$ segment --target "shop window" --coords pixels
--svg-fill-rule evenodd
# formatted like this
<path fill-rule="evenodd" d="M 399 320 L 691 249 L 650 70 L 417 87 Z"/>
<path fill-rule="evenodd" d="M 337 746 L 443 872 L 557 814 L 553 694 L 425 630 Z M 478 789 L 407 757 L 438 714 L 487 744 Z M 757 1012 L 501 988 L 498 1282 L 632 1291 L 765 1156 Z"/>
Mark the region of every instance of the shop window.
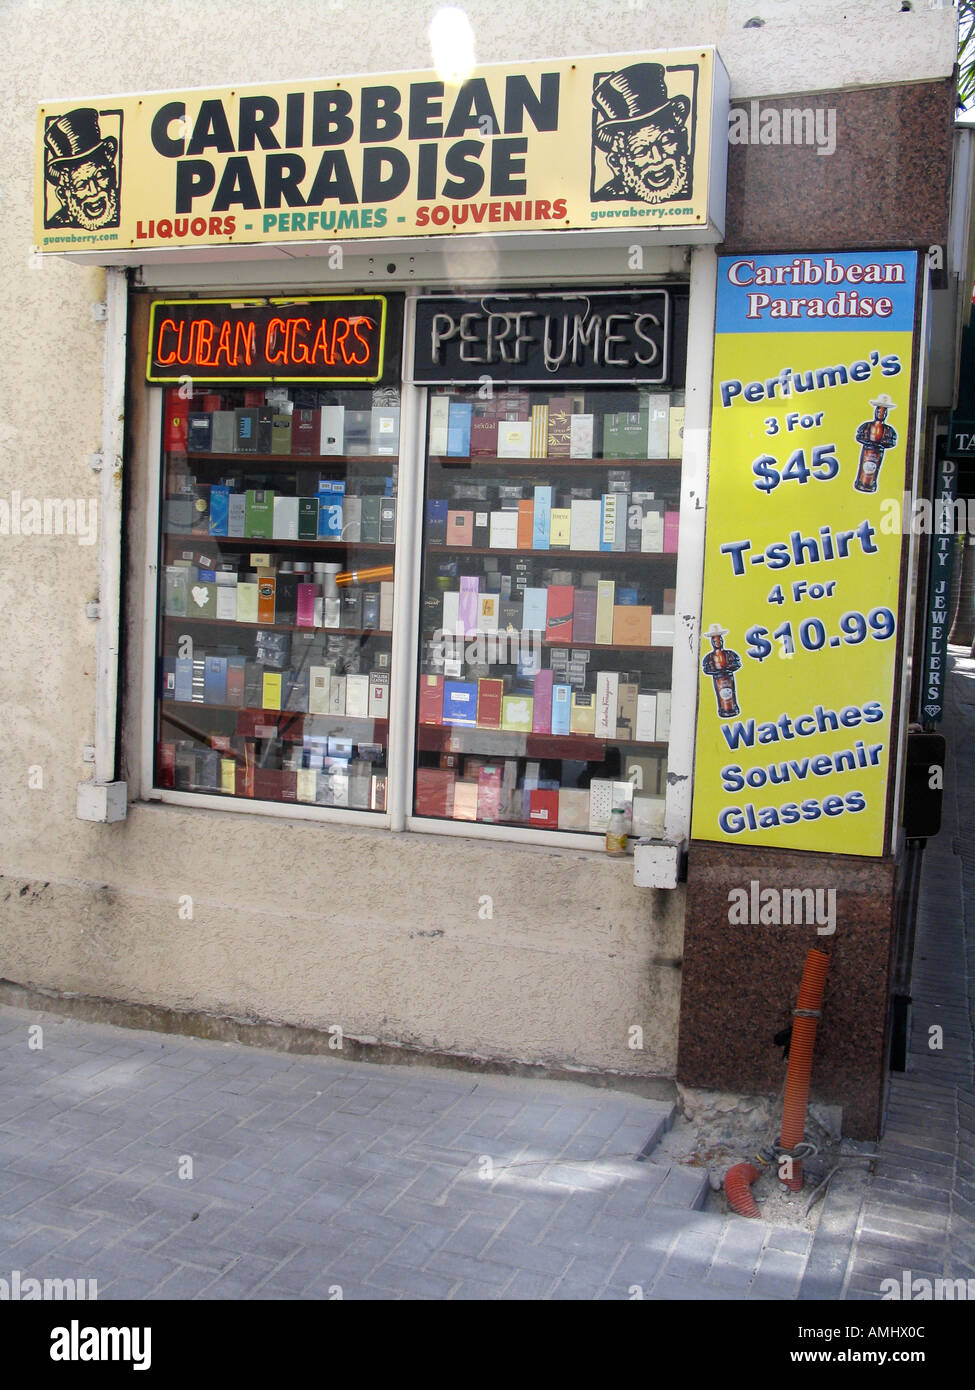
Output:
<path fill-rule="evenodd" d="M 158 697 L 155 710 L 155 786 L 180 792 L 378 812 L 386 810 L 387 763 L 400 410 L 399 386 L 342 389 L 208 384 L 191 395 L 170 386 L 164 395 L 158 636 Z"/>
<path fill-rule="evenodd" d="M 684 395 L 668 385 L 462 386 L 432 388 L 428 397 L 421 625 L 413 813 L 420 817 L 603 836 L 614 808 L 622 808 L 634 835 L 662 834 L 667 770 Z"/>

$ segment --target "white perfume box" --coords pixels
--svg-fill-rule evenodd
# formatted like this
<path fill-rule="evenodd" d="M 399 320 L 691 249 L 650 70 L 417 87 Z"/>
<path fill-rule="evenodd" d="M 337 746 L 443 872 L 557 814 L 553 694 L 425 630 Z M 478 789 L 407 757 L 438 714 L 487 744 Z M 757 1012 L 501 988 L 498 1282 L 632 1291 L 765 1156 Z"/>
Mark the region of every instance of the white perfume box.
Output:
<path fill-rule="evenodd" d="M 593 457 L 594 418 L 592 414 L 573 414 L 570 418 L 570 458 L 589 458 Z"/>
<path fill-rule="evenodd" d="M 320 454 L 325 455 L 340 455 L 344 453 L 344 422 L 345 408 L 341 406 L 326 406 L 322 408 L 321 419 Z"/>
<path fill-rule="evenodd" d="M 670 741 L 671 703 L 672 697 L 670 691 L 657 691 L 657 704 L 656 737 L 657 741 L 662 742 Z"/>
<path fill-rule="evenodd" d="M 617 672 L 598 672 L 596 678 L 596 701 L 594 733 L 596 737 L 615 738 L 617 731 L 617 709 L 619 676 Z"/>
<path fill-rule="evenodd" d="M 367 674 L 349 674 L 346 678 L 346 716 L 363 717 L 369 716 L 369 679 Z"/>
<path fill-rule="evenodd" d="M 572 500 L 571 508 L 570 551 L 599 551 L 602 514 L 602 500 Z"/>
<path fill-rule="evenodd" d="M 634 738 L 639 742 L 651 743 L 657 740 L 657 694 L 650 692 L 639 692 L 637 698 L 637 714 Z"/>
<path fill-rule="evenodd" d="M 295 497 L 274 496 L 272 534 L 273 539 L 298 540 L 299 499 Z"/>
<path fill-rule="evenodd" d="M 531 457 L 531 421 L 498 421 L 498 435 L 497 458 L 526 458 Z"/>

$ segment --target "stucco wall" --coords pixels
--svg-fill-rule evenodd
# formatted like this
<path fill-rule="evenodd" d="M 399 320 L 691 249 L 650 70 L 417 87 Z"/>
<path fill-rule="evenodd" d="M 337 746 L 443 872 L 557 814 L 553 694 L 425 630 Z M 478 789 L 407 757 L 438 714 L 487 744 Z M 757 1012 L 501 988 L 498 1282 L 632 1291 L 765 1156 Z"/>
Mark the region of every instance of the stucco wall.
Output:
<path fill-rule="evenodd" d="M 0 977 L 66 990 L 303 1023 L 452 1050 L 659 1074 L 674 1070 L 684 894 L 636 890 L 626 869 L 597 855 L 330 827 L 171 807 L 133 806 L 125 825 L 95 826 L 75 819 L 76 783 L 87 775 L 81 751 L 93 739 L 94 627 L 83 611 L 97 587 L 97 549 L 69 536 L 1 536 L 0 609 L 4 615 L 0 681 Z M 105 290 L 101 271 L 30 257 L 34 115 L 41 99 L 427 67 L 430 4 L 327 0 L 301 5 L 280 0 L 7 0 L 0 11 L 7 112 L 6 160 L 0 174 L 0 330 L 5 368 L 0 416 L 0 498 L 91 499 L 98 489 L 87 459 L 100 445 L 103 330 L 91 314 Z M 481 60 L 716 43 L 731 74 L 733 96 L 749 96 L 947 76 L 954 56 L 954 11 L 921 6 L 902 14 L 899 0 L 840 3 L 703 3 L 698 0 L 523 0 L 468 5 Z M 643 1052 L 626 1046 L 633 1023 L 645 1028 Z M 180 896 L 193 897 L 193 919 L 179 916 Z M 493 918 L 477 915 L 484 894 L 493 897 Z M 141 553 L 134 548 L 129 579 L 138 575 Z"/>

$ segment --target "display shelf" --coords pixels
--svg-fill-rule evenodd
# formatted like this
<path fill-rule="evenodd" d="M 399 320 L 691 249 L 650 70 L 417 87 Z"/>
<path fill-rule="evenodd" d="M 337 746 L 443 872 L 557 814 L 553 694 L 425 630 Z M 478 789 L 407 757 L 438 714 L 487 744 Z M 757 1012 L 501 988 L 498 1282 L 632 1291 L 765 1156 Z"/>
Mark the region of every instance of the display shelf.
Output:
<path fill-rule="evenodd" d="M 523 757 L 542 759 L 568 759 L 591 762 L 605 762 L 607 751 L 616 746 L 666 751 L 667 742 L 648 742 L 622 737 L 608 739 L 582 735 L 556 735 L 466 726 L 419 724 L 417 728 L 417 746 L 424 751 L 471 753 L 483 752 L 486 743 L 499 745 L 492 750 L 496 756 Z M 500 746 L 504 741 L 508 741 L 508 750 Z"/>
<path fill-rule="evenodd" d="M 382 738 L 361 739 L 362 743 L 383 742 L 388 731 L 388 718 L 339 714 L 312 714 L 306 711 L 267 709 L 258 707 L 163 699 L 160 706 L 164 717 L 167 709 L 224 712 L 230 711 L 237 715 L 242 715 L 255 722 L 262 718 L 268 721 L 285 719 L 289 721 L 310 719 L 344 725 L 369 726 L 374 733 L 381 734 Z M 277 736 L 287 740 L 288 731 L 279 731 Z"/>
<path fill-rule="evenodd" d="M 657 552 L 627 551 L 591 551 L 558 549 L 538 550 L 526 548 L 500 548 L 427 544 L 426 554 L 526 557 L 549 557 L 561 560 L 636 561 L 666 562 L 676 564 L 677 551 Z"/>
<path fill-rule="evenodd" d="M 239 622 L 235 620 L 193 615 L 181 615 L 163 614 L 163 622 L 179 624 L 190 622 L 246 631 L 257 630 L 294 631 L 298 632 L 342 636 L 373 636 L 392 637 L 391 630 L 374 628 L 316 627 L 307 625 L 289 624 L 278 622 Z"/>
<path fill-rule="evenodd" d="M 399 463 L 399 455 L 348 455 L 278 454 L 239 452 L 216 453 L 207 451 L 197 452 L 171 451 L 165 453 L 170 462 L 183 461 L 190 463 L 204 462 L 233 463 L 249 466 L 256 464 L 263 466 L 270 464 L 288 468 L 315 466 L 326 464 L 330 466 L 346 463 L 372 465 L 381 463 L 386 465 Z"/>
<path fill-rule="evenodd" d="M 430 455 L 428 463 L 446 469 L 462 467 L 519 468 L 544 469 L 557 473 L 564 468 L 656 468 L 679 469 L 682 465 L 681 458 L 651 459 L 532 457 L 528 458 L 481 455 L 468 456 Z"/>
<path fill-rule="evenodd" d="M 310 540 L 267 539 L 259 537 L 239 537 L 217 536 L 201 533 L 164 531 L 165 541 L 190 541 L 202 544 L 244 547 L 254 550 L 290 548 L 308 550 L 394 551 L 395 542 L 372 542 L 318 539 Z"/>

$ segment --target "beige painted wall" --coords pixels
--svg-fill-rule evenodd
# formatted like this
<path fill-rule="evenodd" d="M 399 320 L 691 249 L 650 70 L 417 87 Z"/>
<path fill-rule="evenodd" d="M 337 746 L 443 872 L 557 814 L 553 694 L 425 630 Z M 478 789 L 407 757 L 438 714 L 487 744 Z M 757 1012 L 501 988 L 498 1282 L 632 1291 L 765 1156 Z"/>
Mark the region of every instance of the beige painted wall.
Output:
<path fill-rule="evenodd" d="M 626 867 L 589 853 L 412 836 L 173 807 L 134 805 L 123 825 L 97 826 L 75 819 L 75 785 L 87 775 L 81 751 L 93 738 L 94 626 L 83 613 L 97 586 L 97 549 L 68 536 L 0 536 L 0 788 L 0 977 L 62 990 L 318 1026 L 339 1023 L 347 1033 L 485 1055 L 663 1075 L 674 1071 L 684 896 L 636 890 Z M 105 290 L 101 271 L 30 256 L 34 114 L 41 99 L 429 66 L 429 4 L 231 0 L 5 0 L 0 9 L 7 133 L 0 187 L 0 340 L 5 365 L 0 403 L 0 498 L 93 498 L 98 490 L 87 459 L 100 446 L 103 331 L 91 314 Z M 921 5 L 903 15 L 898 0 L 861 0 L 850 16 L 839 1 L 711 4 L 697 0 L 533 0 L 488 4 L 468 4 L 481 60 L 717 43 L 739 96 L 946 76 L 954 59 L 954 12 Z M 645 1029 L 644 1051 L 626 1046 L 633 1023 Z M 180 895 L 193 897 L 193 920 L 179 917 Z M 142 561 L 135 533 L 130 578 L 137 580 Z M 477 916 L 482 894 L 493 897 L 493 918 Z M 765 25 L 743 27 L 756 12 Z"/>

